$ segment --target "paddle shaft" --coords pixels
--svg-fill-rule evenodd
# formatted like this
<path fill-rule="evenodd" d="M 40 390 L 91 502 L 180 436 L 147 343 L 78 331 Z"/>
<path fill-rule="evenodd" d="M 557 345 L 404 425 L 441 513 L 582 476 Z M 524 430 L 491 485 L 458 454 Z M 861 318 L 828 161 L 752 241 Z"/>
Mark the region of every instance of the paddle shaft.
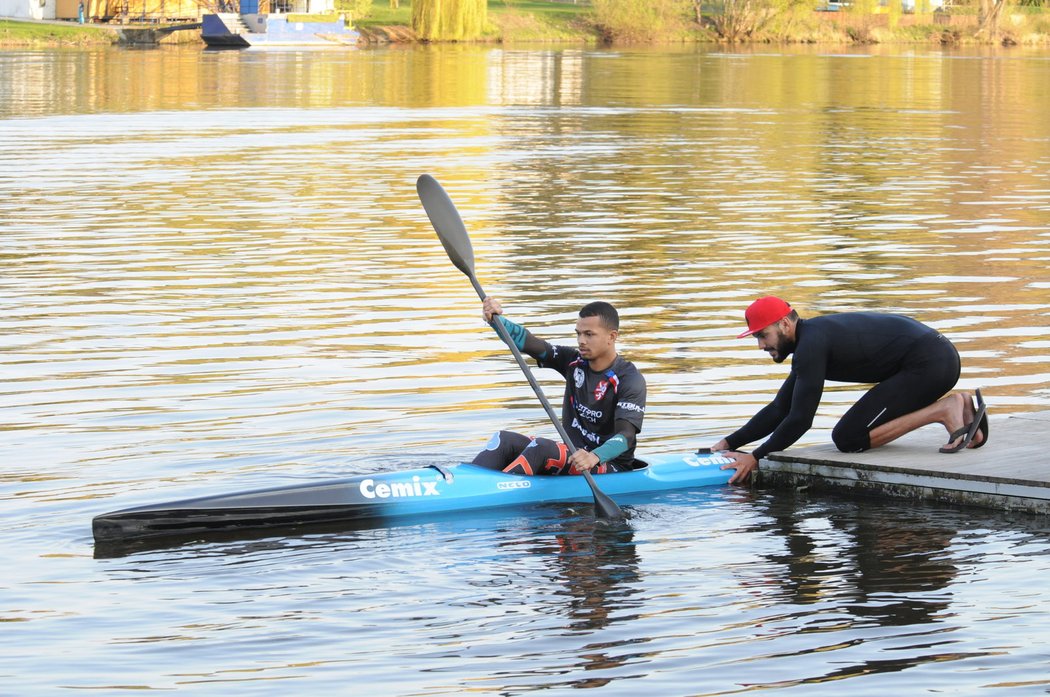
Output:
<path fill-rule="evenodd" d="M 431 175 L 423 174 L 417 180 L 417 189 L 422 203 L 440 240 L 453 264 L 469 278 L 481 301 L 487 297 L 474 272 L 473 251 L 469 236 L 454 204 L 439 183 Z M 519 367 L 524 374 L 563 442 L 575 452 L 576 447 L 558 416 L 547 399 L 520 351 L 501 322 L 495 318 L 490 322 L 501 339 L 510 349 Z M 624 519 L 623 513 L 613 500 L 601 491 L 589 470 L 584 470 L 583 475 L 594 496 L 596 516 L 606 519 Z"/>
<path fill-rule="evenodd" d="M 499 336 L 510 349 L 519 367 L 525 375 L 528 381 L 557 431 L 560 438 L 574 452 L 577 448 L 565 428 L 561 420 L 557 415 L 520 351 L 512 339 L 503 323 L 494 317 L 491 324 Z M 480 299 L 484 300 L 487 296 L 475 276 L 469 275 L 470 279 Z"/>
<path fill-rule="evenodd" d="M 510 349 L 519 367 L 525 376 L 562 440 L 573 453 L 577 449 L 561 420 L 557 415 L 519 349 L 500 320 L 494 317 L 491 323 L 501 339 Z M 624 518 L 622 511 L 613 500 L 601 491 L 589 470 L 583 470 L 583 475 L 591 489 L 595 500 L 596 511 L 604 518 Z M 473 273 L 466 273 L 481 300 L 488 296 Z"/>

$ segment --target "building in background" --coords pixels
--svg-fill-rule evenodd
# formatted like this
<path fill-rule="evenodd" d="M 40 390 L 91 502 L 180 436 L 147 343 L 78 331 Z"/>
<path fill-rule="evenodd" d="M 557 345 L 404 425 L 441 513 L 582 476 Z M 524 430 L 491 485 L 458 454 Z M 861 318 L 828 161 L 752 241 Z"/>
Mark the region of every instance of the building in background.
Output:
<path fill-rule="evenodd" d="M 16 19 L 41 20 L 55 18 L 55 0 L 0 0 L 0 17 Z"/>

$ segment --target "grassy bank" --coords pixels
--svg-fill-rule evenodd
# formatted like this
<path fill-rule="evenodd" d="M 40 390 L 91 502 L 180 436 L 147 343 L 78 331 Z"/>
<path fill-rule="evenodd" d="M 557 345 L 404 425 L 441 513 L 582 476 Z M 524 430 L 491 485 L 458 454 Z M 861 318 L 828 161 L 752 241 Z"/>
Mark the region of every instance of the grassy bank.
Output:
<path fill-rule="evenodd" d="M 51 23 L 23 22 L 14 20 L 0 20 L 0 47 L 40 47 L 106 45 L 116 43 L 117 39 L 116 33 L 109 29 L 74 23 L 65 24 Z"/>
<path fill-rule="evenodd" d="M 544 41 L 568 41 L 594 43 L 601 39 L 600 33 L 595 25 L 589 5 L 577 4 L 505 0 L 489 0 L 489 18 L 500 40 L 509 42 Z"/>
<path fill-rule="evenodd" d="M 717 15 L 706 15 L 702 25 L 689 15 L 662 18 L 658 27 L 646 27 L 644 16 L 633 17 L 629 14 L 602 24 L 590 3 L 546 2 L 539 0 L 488 0 L 489 29 L 482 40 L 507 43 L 526 42 L 610 43 L 629 44 L 707 43 L 720 41 Z M 989 42 L 973 38 L 976 17 L 967 16 L 965 8 L 948 16 L 850 12 L 818 12 L 797 3 L 750 32 L 740 43 L 881 44 L 976 44 Z M 1001 37 L 995 42 L 1007 44 L 1050 45 L 1050 13 L 1039 8 L 1012 7 L 1003 18 Z M 390 9 L 389 0 L 373 0 L 372 13 L 354 23 L 365 35 L 382 35 L 384 27 L 388 39 L 395 41 L 411 40 L 411 0 L 403 0 L 399 9 Z"/>
<path fill-rule="evenodd" d="M 592 13 L 589 4 L 576 4 L 535 0 L 488 0 L 488 12 L 489 28 L 482 40 L 496 42 L 531 42 L 596 43 L 601 40 L 601 35 L 591 18 Z M 375 31 L 382 27 L 411 27 L 411 0 L 402 0 L 400 9 L 390 9 L 388 0 L 373 0 L 373 8 L 369 16 L 354 22 L 355 28 L 362 29 L 367 33 Z"/>

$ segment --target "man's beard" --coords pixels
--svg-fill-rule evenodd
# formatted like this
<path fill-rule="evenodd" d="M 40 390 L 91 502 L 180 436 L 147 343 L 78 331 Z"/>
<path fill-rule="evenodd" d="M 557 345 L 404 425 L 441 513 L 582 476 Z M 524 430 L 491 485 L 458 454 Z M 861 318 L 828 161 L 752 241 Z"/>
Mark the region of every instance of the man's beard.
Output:
<path fill-rule="evenodd" d="M 772 356 L 775 363 L 783 363 L 789 355 L 794 352 L 796 345 L 795 341 L 790 339 L 785 334 L 779 334 L 777 343 L 775 347 L 775 355 Z"/>

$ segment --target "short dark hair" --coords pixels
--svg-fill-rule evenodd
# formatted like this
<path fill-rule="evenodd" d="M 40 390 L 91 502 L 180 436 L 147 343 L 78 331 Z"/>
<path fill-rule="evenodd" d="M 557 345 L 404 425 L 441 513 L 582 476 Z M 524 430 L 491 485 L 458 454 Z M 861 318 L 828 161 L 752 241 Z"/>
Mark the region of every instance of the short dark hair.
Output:
<path fill-rule="evenodd" d="M 589 303 L 582 307 L 578 314 L 580 318 L 592 317 L 596 316 L 600 318 L 602 325 L 607 329 L 613 331 L 618 331 L 619 327 L 619 316 L 617 311 L 614 306 L 607 302 L 601 301 L 595 301 Z"/>

